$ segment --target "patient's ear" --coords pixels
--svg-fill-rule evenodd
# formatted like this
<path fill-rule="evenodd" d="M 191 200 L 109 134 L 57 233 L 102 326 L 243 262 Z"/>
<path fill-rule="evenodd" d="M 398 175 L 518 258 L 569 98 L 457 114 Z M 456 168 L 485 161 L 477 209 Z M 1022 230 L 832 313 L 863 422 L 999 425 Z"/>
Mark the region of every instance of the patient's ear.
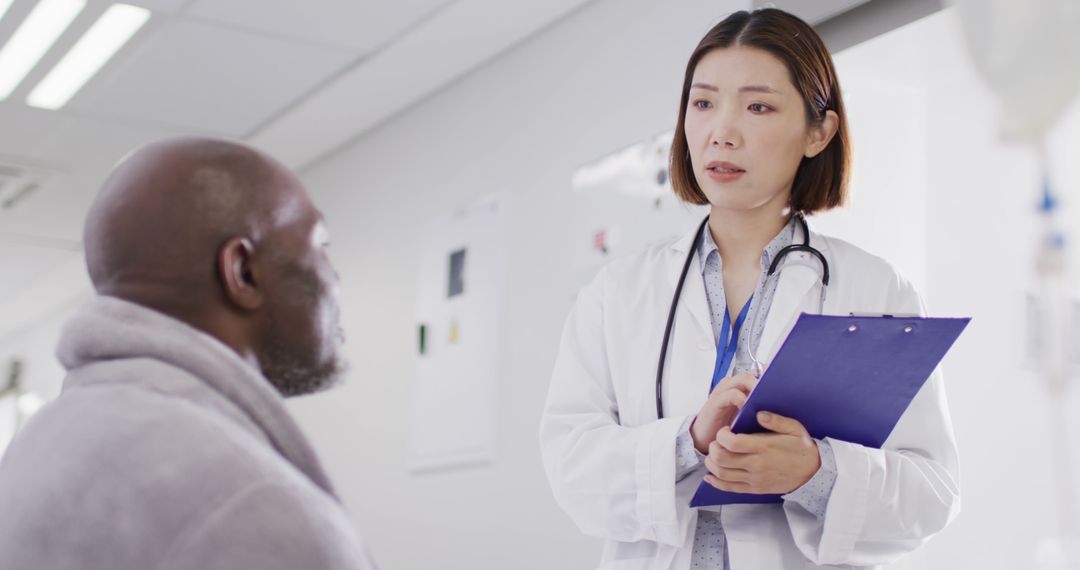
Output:
<path fill-rule="evenodd" d="M 230 304 L 243 311 L 252 311 L 257 309 L 263 304 L 263 296 L 259 290 L 258 272 L 253 263 L 254 247 L 251 241 L 245 238 L 231 238 L 220 248 L 217 259 L 217 265 L 220 283 L 225 300 Z"/>

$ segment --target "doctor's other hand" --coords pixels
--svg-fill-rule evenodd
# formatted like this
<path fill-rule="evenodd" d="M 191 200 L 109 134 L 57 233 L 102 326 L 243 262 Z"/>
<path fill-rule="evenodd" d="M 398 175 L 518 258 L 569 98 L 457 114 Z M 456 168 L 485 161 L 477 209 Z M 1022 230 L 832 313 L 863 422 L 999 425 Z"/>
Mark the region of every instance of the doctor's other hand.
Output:
<path fill-rule="evenodd" d="M 732 492 L 760 494 L 785 494 L 794 491 L 810 480 L 820 467 L 820 456 L 816 444 L 801 423 L 794 419 L 767 412 L 759 412 L 758 422 L 772 433 L 744 434 L 735 434 L 727 427 L 722 428 L 710 445 L 705 465 L 709 472 L 704 480 L 717 489 Z"/>
<path fill-rule="evenodd" d="M 757 380 L 751 373 L 743 373 L 727 377 L 722 379 L 711 393 L 689 428 L 695 447 L 701 454 L 707 454 L 710 443 L 715 440 L 720 429 L 731 425 L 735 417 L 746 401 L 749 394 L 756 385 Z"/>

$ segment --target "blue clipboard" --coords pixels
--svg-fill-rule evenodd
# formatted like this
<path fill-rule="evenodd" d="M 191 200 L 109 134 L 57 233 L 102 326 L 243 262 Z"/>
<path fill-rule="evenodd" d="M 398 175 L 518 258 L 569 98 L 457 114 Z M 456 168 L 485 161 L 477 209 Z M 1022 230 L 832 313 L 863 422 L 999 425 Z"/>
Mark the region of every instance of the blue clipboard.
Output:
<path fill-rule="evenodd" d="M 756 420 L 757 412 L 768 411 L 798 419 L 815 439 L 828 437 L 876 448 L 881 447 L 917 393 L 969 323 L 971 318 L 949 318 L 838 316 L 815 315 L 803 313 L 731 425 L 734 433 L 756 433 L 766 431 Z M 782 503 L 781 494 L 760 495 L 724 492 L 702 482 L 690 503 L 692 507 L 729 504 Z"/>

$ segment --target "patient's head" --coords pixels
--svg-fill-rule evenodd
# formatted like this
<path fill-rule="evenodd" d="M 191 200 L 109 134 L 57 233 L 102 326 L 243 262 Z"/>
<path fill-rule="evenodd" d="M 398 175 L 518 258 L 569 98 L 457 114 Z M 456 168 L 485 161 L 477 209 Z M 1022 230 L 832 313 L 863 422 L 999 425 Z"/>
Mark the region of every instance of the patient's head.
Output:
<path fill-rule="evenodd" d="M 216 337 L 262 370 L 263 374 L 285 396 L 315 392 L 336 382 L 343 369 L 340 353 L 343 336 L 339 323 L 338 278 L 327 255 L 328 235 L 320 213 L 315 208 L 298 178 L 273 158 L 238 143 L 203 138 L 180 138 L 155 142 L 135 150 L 112 171 L 93 204 L 84 231 L 89 275 L 98 293 L 131 301 L 165 313 Z"/>

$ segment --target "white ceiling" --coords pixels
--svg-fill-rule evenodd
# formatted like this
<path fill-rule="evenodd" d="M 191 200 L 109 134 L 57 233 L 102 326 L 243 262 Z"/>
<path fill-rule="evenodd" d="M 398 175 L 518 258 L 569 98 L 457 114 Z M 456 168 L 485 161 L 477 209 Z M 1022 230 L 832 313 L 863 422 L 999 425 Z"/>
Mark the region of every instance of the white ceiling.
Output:
<path fill-rule="evenodd" d="M 337 47 L 314 44 L 186 18 L 177 18 L 160 26 L 105 74 L 83 90 L 70 105 L 71 111 L 85 116 L 102 117 L 129 123 L 175 128 L 187 128 L 241 138 L 261 124 L 356 59 L 359 55 Z"/>
<path fill-rule="evenodd" d="M 781 9 L 797 15 L 808 22 L 816 24 L 868 2 L 870 0 L 831 0 L 827 1 L 817 0 L 753 0 L 754 8 L 772 7 Z"/>
<path fill-rule="evenodd" d="M 294 167 L 302 167 L 337 148 L 421 98 L 503 52 L 589 0 L 187 0 L 125 0 L 152 10 L 153 17 L 128 45 L 59 112 L 42 111 L 23 104 L 28 93 L 110 4 L 109 0 L 88 0 L 88 6 L 10 98 L 0 102 L 0 164 L 28 167 L 42 175 L 40 188 L 8 210 L 0 208 L 0 343 L 89 290 L 81 257 L 82 222 L 92 197 L 112 166 L 135 146 L 161 137 L 184 134 L 202 134 L 246 140 L 271 152 Z M 0 22 L 0 42 L 2 46 L 35 4 L 36 0 L 16 0 Z"/>
<path fill-rule="evenodd" d="M 266 35 L 340 49 L 355 54 L 372 53 L 385 44 L 390 43 L 415 24 L 437 14 L 439 9 L 451 3 L 447 0 L 404 0 L 388 1 L 294 0 L 194 0 L 184 12 L 185 16 Z"/>
<path fill-rule="evenodd" d="M 161 137 L 184 134 L 204 134 L 245 140 L 273 154 L 292 167 L 301 170 L 592 0 L 184 0 L 125 0 L 152 10 L 153 17 L 125 48 L 62 109 L 54 113 L 26 107 L 25 96 L 110 4 L 110 0 L 88 0 L 88 6 L 10 98 L 0 102 L 0 163 L 27 166 L 42 175 L 40 188 L 9 210 L 0 208 L 0 345 L 41 317 L 71 303 L 89 290 L 81 255 L 82 222 L 91 199 L 112 166 L 135 146 Z M 35 5 L 36 0 L 16 0 L 0 22 L 0 46 Z M 816 1 L 802 6 L 784 6 L 815 22 L 828 15 Z M 866 0 L 839 0 L 845 9 Z M 809 0 L 788 0 L 798 5 Z"/>

